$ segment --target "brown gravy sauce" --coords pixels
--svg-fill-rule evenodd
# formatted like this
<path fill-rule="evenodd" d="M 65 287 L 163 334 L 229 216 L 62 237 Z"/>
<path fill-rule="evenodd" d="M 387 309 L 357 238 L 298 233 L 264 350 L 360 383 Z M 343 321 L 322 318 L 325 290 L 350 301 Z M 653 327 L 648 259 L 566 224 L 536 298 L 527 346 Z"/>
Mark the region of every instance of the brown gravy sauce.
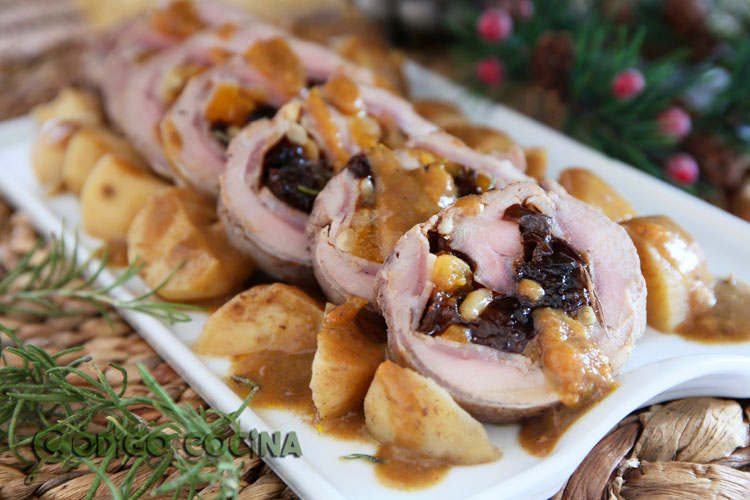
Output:
<path fill-rule="evenodd" d="M 385 462 L 383 463 L 375 464 L 375 473 L 378 480 L 383 484 L 391 488 L 402 490 L 416 490 L 425 489 L 433 486 L 444 478 L 451 466 L 440 461 L 422 456 L 407 449 L 391 445 L 380 445 L 375 456 Z"/>
<path fill-rule="evenodd" d="M 366 428 L 363 408 L 358 408 L 357 410 L 337 419 L 330 419 L 322 421 L 317 419 L 314 423 L 316 430 L 320 433 L 334 438 L 339 440 L 348 441 L 375 443 L 375 441 L 370 435 Z"/>
<path fill-rule="evenodd" d="M 315 87 L 310 90 L 306 99 L 306 104 L 309 112 L 318 127 L 323 140 L 327 149 L 331 152 L 332 156 L 334 172 L 338 172 L 347 162 L 350 156 L 344 144 L 341 134 L 333 121 L 333 118 L 325 100 L 324 99 L 319 88 Z"/>
<path fill-rule="evenodd" d="M 186 0 L 178 0 L 164 7 L 156 9 L 149 14 L 149 22 L 151 27 L 167 35 L 177 38 L 186 38 L 206 26 L 201 18 L 193 3 Z"/>
<path fill-rule="evenodd" d="M 559 406 L 546 411 L 540 415 L 528 418 L 522 422 L 519 434 L 519 441 L 524 450 L 537 457 L 544 457 L 550 454 L 563 434 L 582 416 L 618 387 L 616 383 L 612 386 L 587 398 L 574 407 Z"/>
<path fill-rule="evenodd" d="M 357 234 L 357 239 L 351 254 L 377 262 L 382 262 L 400 237 L 414 225 L 423 222 L 456 199 L 456 187 L 450 174 L 442 163 L 436 162 L 424 168 L 419 167 L 411 170 L 403 168 L 394 153 L 386 147 L 376 146 L 368 151 L 367 156 L 373 174 L 374 192 L 373 200 L 358 209 L 363 215 L 372 210 L 371 215 L 359 226 L 353 228 Z"/>
<path fill-rule="evenodd" d="M 306 84 L 306 72 L 296 53 L 282 37 L 277 37 L 256 42 L 244 53 L 244 57 L 247 62 L 269 80 L 273 88 L 277 89 L 290 98 L 296 95 Z"/>
<path fill-rule="evenodd" d="M 215 87 L 210 99 L 205 108 L 205 117 L 211 123 L 221 123 L 241 127 L 247 123 L 251 114 L 265 98 L 262 92 L 258 88 L 250 89 L 245 89 L 236 84 L 225 82 L 219 84 Z"/>
<path fill-rule="evenodd" d="M 288 409 L 304 415 L 312 416 L 314 412 L 312 393 L 309 386 L 312 372 L 312 362 L 315 351 L 309 351 L 301 353 L 293 353 L 277 350 L 263 350 L 252 353 L 232 357 L 231 377 L 229 381 L 230 387 L 242 397 L 246 397 L 253 388 L 252 384 L 245 382 L 241 379 L 246 379 L 261 387 L 251 401 L 250 406 L 256 408 Z"/>
<path fill-rule="evenodd" d="M 364 111 L 364 104 L 359 93 L 359 89 L 355 83 L 347 77 L 340 75 L 334 75 L 322 88 L 325 99 L 345 114 L 353 115 Z"/>
<path fill-rule="evenodd" d="M 706 343 L 736 343 L 750 341 L 750 284 L 743 283 L 730 278 L 716 282 L 714 289 L 716 303 L 710 308 L 699 314 L 678 328 L 676 333 L 689 340 Z"/>
<path fill-rule="evenodd" d="M 125 242 L 121 241 L 109 241 L 94 251 L 94 258 L 99 259 L 103 258 L 106 252 L 107 258 L 107 266 L 112 267 L 124 267 L 128 266 L 127 246 Z"/>

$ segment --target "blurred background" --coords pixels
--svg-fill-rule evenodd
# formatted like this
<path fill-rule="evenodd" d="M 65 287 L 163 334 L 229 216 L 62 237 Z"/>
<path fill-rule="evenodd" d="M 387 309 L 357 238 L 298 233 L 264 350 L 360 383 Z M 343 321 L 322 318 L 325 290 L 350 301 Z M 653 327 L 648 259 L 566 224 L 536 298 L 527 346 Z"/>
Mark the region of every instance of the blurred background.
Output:
<path fill-rule="evenodd" d="M 738 215 L 750 221 L 750 0 L 509 0 L 456 2 L 444 0 L 226 0 L 309 38 L 326 43 L 337 36 L 354 33 L 358 41 L 348 49 L 353 58 L 366 57 L 392 80 L 398 79 L 396 62 L 407 56 L 466 85 L 479 94 L 486 95 L 561 130 L 575 138 Z M 83 84 L 84 48 L 101 32 L 155 3 L 149 0 L 0 0 L 0 119 L 25 114 L 35 104 L 51 99 L 64 84 Z M 374 51 L 359 51 L 362 42 L 380 47 Z"/>

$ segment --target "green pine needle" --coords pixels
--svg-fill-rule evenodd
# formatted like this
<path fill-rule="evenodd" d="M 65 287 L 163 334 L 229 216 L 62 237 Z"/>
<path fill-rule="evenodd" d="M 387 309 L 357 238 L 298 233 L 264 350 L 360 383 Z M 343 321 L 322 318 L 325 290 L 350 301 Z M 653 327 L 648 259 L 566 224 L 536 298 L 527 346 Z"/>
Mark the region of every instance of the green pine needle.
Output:
<path fill-rule="evenodd" d="M 726 69 L 730 77 L 730 83 L 715 96 L 707 109 L 690 109 L 693 119 L 692 136 L 705 134 L 719 138 L 739 156 L 750 152 L 750 39 L 728 39 L 699 61 L 689 44 L 679 38 L 662 14 L 662 1 L 637 2 L 628 8 L 632 20 L 625 24 L 615 16 L 617 9 L 594 2 L 581 3 L 575 0 L 535 0 L 535 14 L 529 19 L 515 19 L 512 34 L 501 42 L 487 43 L 477 35 L 476 24 L 480 12 L 469 7 L 463 9 L 457 19 L 448 25 L 457 42 L 451 52 L 468 66 L 485 57 L 497 57 L 504 63 L 508 82 L 498 89 L 487 88 L 473 76 L 468 83 L 472 89 L 494 98 L 513 95 L 513 87 L 531 83 L 534 54 L 541 36 L 546 33 L 569 32 L 573 56 L 566 76 L 560 75 L 559 90 L 567 111 L 563 131 L 595 148 L 667 181 L 664 165 L 670 155 L 685 151 L 686 144 L 661 132 L 658 121 L 659 114 L 670 106 L 682 103 L 685 93 L 706 80 L 710 70 L 718 66 Z M 617 99 L 612 92 L 611 85 L 616 75 L 628 68 L 638 68 L 644 76 L 647 85 L 639 94 L 629 99 Z M 676 185 L 688 192 L 710 198 L 717 188 L 700 180 L 695 186 Z"/>

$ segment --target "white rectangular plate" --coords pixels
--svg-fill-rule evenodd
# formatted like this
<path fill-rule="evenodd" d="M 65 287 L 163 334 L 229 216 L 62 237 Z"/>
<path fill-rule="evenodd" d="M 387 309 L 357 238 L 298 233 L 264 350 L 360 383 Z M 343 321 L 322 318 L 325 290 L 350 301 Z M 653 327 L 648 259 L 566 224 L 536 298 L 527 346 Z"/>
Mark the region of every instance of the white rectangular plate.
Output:
<path fill-rule="evenodd" d="M 679 397 L 706 395 L 733 397 L 750 397 L 750 344 L 728 345 L 703 345 L 648 329 L 618 379 L 622 386 L 578 421 L 562 438 L 551 455 L 542 459 L 526 454 L 517 443 L 517 425 L 487 426 L 491 438 L 504 454 L 496 463 L 470 467 L 454 467 L 444 480 L 428 490 L 409 492 L 389 489 L 376 481 L 371 464 L 361 461 L 343 461 L 338 458 L 351 453 L 374 453 L 372 445 L 339 441 L 320 435 L 299 417 L 283 411 L 245 411 L 241 419 L 242 429 L 296 431 L 303 451 L 303 458 L 268 458 L 268 463 L 302 498 L 312 500 L 362 499 L 425 500 L 439 498 L 445 500 L 546 499 L 555 493 L 599 439 L 625 415 L 644 404 Z M 456 85 L 411 63 L 406 71 L 415 97 L 443 98 L 458 103 L 472 120 L 504 130 L 522 145 L 547 147 L 550 162 L 549 175 L 554 178 L 567 166 L 583 166 L 594 170 L 630 201 L 641 214 L 668 214 L 701 242 L 706 249 L 714 275 L 750 280 L 747 258 L 750 254 L 750 224 L 603 155 L 504 107 L 470 95 Z M 47 198 L 33 178 L 28 160 L 30 144 L 36 129 L 29 117 L 0 124 L 0 188 L 6 199 L 29 214 L 41 232 L 59 234 L 65 220 L 65 238 L 71 238 L 80 220 L 77 200 L 68 194 Z M 231 412 L 242 402 L 222 381 L 220 374 L 225 365 L 198 358 L 188 347 L 198 336 L 207 316 L 198 313 L 190 323 L 171 326 L 147 316 L 125 311 L 123 315 L 204 399 L 220 411 Z M 118 292 L 120 298 L 132 297 L 144 288 L 140 282 Z M 99 241 L 84 236 L 82 243 L 86 254 L 101 246 Z M 103 273 L 99 282 L 106 286 L 113 278 L 112 273 Z"/>

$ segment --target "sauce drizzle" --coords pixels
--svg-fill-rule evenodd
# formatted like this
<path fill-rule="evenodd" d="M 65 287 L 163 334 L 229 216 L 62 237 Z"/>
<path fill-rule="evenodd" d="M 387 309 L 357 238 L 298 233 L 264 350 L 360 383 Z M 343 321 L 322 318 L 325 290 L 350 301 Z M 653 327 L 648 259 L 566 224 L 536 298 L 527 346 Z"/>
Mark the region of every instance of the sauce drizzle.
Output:
<path fill-rule="evenodd" d="M 736 343 L 750 341 L 750 285 L 729 278 L 716 283 L 714 290 L 716 302 L 712 307 L 698 314 L 692 319 L 679 326 L 676 333 L 690 340 L 706 343 Z"/>

